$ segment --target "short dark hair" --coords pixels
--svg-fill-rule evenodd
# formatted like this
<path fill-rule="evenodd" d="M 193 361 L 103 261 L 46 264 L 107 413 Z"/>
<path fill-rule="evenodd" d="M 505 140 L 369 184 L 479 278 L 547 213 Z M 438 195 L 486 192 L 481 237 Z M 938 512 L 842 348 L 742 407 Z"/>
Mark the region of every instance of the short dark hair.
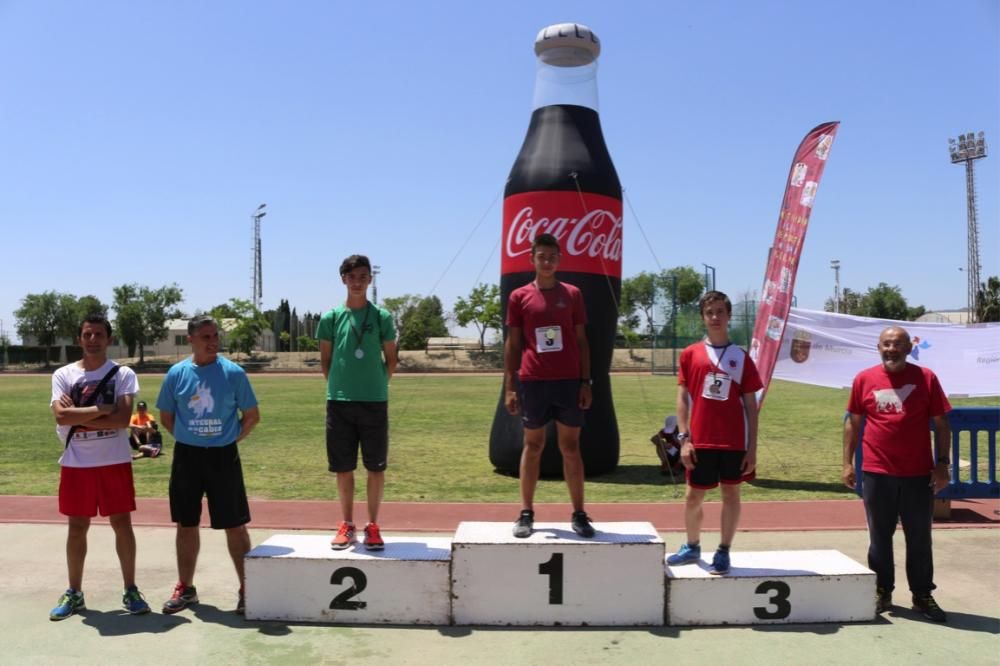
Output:
<path fill-rule="evenodd" d="M 190 319 L 187 327 L 188 335 L 191 336 L 200 328 L 207 325 L 213 325 L 218 329 L 218 323 L 215 318 L 207 314 L 200 314 L 202 315 L 197 315 Z"/>
<path fill-rule="evenodd" d="M 371 273 L 371 265 L 367 256 L 355 254 L 344 259 L 340 267 L 340 275 L 342 276 L 352 271 L 357 268 L 362 267 L 367 268 Z"/>
<path fill-rule="evenodd" d="M 78 338 L 82 336 L 84 324 L 104 325 L 109 341 L 112 337 L 112 325 L 104 315 L 96 313 L 86 315 L 78 326 Z"/>
<path fill-rule="evenodd" d="M 560 252 L 559 244 L 557 239 L 553 234 L 543 233 L 538 235 L 533 239 L 531 249 L 532 256 L 534 255 L 538 247 L 547 247 L 556 250 L 556 252 Z"/>
<path fill-rule="evenodd" d="M 723 292 L 715 290 L 709 290 L 699 299 L 699 311 L 703 316 L 704 312 L 705 306 L 711 303 L 720 301 L 724 302 L 726 308 L 727 314 L 732 315 L 732 305 L 728 296 Z"/>
<path fill-rule="evenodd" d="M 148 404 L 144 401 L 138 401 L 137 406 L 138 409 L 146 409 Z"/>

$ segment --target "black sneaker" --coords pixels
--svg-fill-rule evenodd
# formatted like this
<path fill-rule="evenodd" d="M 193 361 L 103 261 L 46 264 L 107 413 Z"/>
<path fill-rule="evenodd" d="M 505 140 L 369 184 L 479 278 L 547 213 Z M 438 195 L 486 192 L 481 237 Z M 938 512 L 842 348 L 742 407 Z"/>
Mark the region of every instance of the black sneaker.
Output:
<path fill-rule="evenodd" d="M 912 599 L 913 609 L 921 613 L 928 619 L 937 622 L 945 622 L 947 619 L 947 615 L 940 607 L 929 593 L 924 595 L 913 595 Z"/>
<path fill-rule="evenodd" d="M 572 528 L 580 537 L 591 538 L 595 535 L 595 531 L 586 512 L 581 510 L 582 511 L 575 511 L 572 515 Z"/>
<path fill-rule="evenodd" d="M 238 599 L 235 611 L 236 614 L 243 615 L 245 614 L 245 594 L 244 587 L 240 586 L 238 593 Z"/>
<path fill-rule="evenodd" d="M 198 602 L 197 592 L 195 586 L 185 586 L 182 582 L 178 582 L 175 586 L 172 596 L 164 604 L 162 610 L 163 614 L 172 614 L 180 611 L 190 605 Z"/>
<path fill-rule="evenodd" d="M 533 526 L 534 514 L 533 510 L 526 509 L 521 511 L 519 518 L 515 523 L 512 532 L 514 537 L 519 538 L 527 538 L 533 533 Z"/>
<path fill-rule="evenodd" d="M 877 588 L 876 593 L 876 614 L 887 612 L 892 609 L 892 593 L 881 588 Z"/>

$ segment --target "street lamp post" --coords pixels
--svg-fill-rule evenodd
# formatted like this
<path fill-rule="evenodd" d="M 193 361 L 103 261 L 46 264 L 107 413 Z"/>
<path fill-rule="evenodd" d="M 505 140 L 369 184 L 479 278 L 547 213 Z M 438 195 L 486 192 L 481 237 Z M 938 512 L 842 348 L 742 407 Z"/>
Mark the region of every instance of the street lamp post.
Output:
<path fill-rule="evenodd" d="M 841 309 L 840 283 L 839 274 L 841 265 L 840 260 L 834 259 L 836 260 L 831 260 L 830 264 L 835 273 L 835 289 L 834 296 L 835 312 L 840 313 Z"/>
<path fill-rule="evenodd" d="M 373 298 L 373 302 L 376 306 L 378 303 L 377 276 L 381 272 L 381 267 L 375 264 L 372 268 L 372 276 Z"/>
<path fill-rule="evenodd" d="M 255 309 L 259 311 L 262 305 L 262 271 L 261 248 L 260 225 L 261 219 L 268 213 L 265 211 L 266 203 L 261 203 L 251 215 L 252 223 L 252 282 L 251 303 Z"/>
<path fill-rule="evenodd" d="M 703 263 L 705 270 L 705 278 L 706 290 L 716 290 L 716 268 L 707 264 Z M 711 271 L 711 282 L 709 285 L 709 271 Z"/>
<path fill-rule="evenodd" d="M 949 138 L 949 151 L 952 164 L 964 163 L 966 167 L 967 210 L 967 234 L 968 238 L 967 257 L 967 304 L 970 322 L 976 322 L 978 311 L 978 292 L 980 285 L 980 266 L 978 244 L 978 232 L 974 169 L 974 160 L 986 158 L 987 152 L 984 134 L 981 130 L 977 136 L 971 132 L 959 135 L 958 140 Z"/>

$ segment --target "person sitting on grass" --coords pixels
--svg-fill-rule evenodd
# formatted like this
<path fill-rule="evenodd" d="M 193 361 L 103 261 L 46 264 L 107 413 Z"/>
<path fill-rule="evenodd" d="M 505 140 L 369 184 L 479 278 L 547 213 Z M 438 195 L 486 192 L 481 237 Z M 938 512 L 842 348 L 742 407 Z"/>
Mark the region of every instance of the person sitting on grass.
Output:
<path fill-rule="evenodd" d="M 148 443 L 149 436 L 156 424 L 152 416 L 148 411 L 146 401 L 138 401 L 136 406 L 137 412 L 130 418 L 129 429 L 129 442 L 132 449 L 139 452 L 141 446 Z"/>
<path fill-rule="evenodd" d="M 139 445 L 136 452 L 131 456 L 135 459 L 146 457 L 155 458 L 160 455 L 162 448 L 162 437 L 157 424 L 154 420 L 150 425 L 150 430 L 146 439 L 147 443 Z"/>

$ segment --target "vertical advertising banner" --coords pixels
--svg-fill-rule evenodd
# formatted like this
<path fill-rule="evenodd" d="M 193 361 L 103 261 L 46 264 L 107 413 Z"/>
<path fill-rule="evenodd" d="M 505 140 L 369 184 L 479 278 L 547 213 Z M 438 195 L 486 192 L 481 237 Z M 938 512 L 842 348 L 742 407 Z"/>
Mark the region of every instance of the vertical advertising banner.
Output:
<path fill-rule="evenodd" d="M 798 264 L 818 186 L 840 122 L 829 122 L 812 129 L 801 142 L 795 154 L 788 178 L 774 239 L 769 254 L 762 291 L 749 353 L 756 364 L 764 386 L 758 394 L 758 409 L 762 406 L 768 388 L 784 333 L 793 295 Z"/>

